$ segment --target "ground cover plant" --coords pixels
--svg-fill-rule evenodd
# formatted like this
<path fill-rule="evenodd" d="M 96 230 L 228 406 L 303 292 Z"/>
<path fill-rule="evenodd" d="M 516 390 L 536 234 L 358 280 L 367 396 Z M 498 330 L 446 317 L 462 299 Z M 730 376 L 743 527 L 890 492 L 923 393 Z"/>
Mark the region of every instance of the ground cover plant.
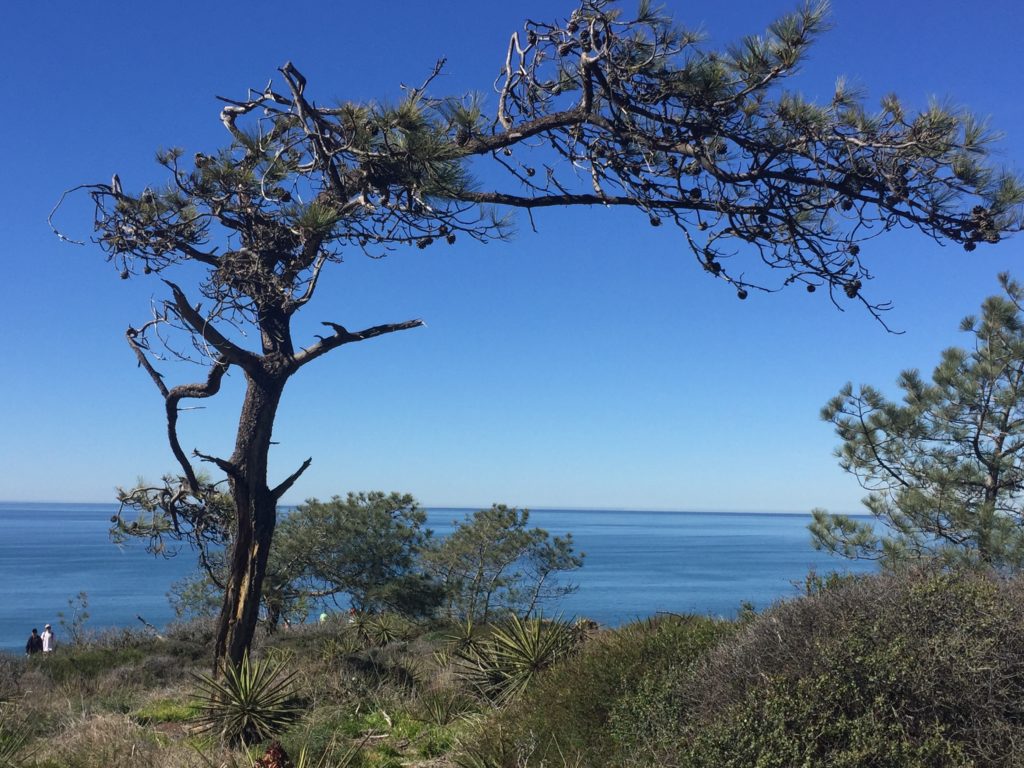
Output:
<path fill-rule="evenodd" d="M 979 573 L 918 573 L 837 580 L 802 598 L 784 602 L 759 615 L 723 623 L 697 617 L 669 617 L 600 633 L 575 657 L 547 674 L 516 704 L 494 713 L 464 746 L 459 758 L 467 768 L 556 765 L 731 767 L 764 766 L 1016 766 L 1024 759 L 1020 744 L 1024 731 L 1020 702 L 1024 696 L 1024 582 Z"/>
<path fill-rule="evenodd" d="M 0 683 L 0 752 L 11 765 L 39 768 L 254 766 L 271 747 L 300 766 L 460 766 L 464 768 L 702 766 L 972 766 L 982 768 L 1020 765 L 1024 759 L 1024 581 L 980 573 L 906 572 L 844 579 L 818 578 L 806 595 L 733 620 L 665 614 L 614 629 L 575 623 L 511 618 L 493 625 L 409 624 L 400 636 L 381 637 L 342 617 L 258 636 L 254 651 L 260 663 L 287 671 L 294 718 L 280 720 L 242 744 L 223 728 L 238 712 L 206 707 L 190 673 L 206 674 L 211 627 L 176 626 L 161 640 L 148 633 L 118 633 L 62 647 L 54 658 L 2 658 Z"/>

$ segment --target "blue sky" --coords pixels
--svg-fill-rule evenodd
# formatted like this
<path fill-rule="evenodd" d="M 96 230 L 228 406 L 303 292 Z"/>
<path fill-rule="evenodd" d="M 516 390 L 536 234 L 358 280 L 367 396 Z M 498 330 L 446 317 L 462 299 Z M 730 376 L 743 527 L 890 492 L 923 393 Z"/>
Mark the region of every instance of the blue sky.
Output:
<path fill-rule="evenodd" d="M 546 210 L 537 215 L 538 234 L 523 220 L 511 242 L 404 251 L 380 262 L 353 256 L 328 274 L 302 325 L 310 334 L 321 319 L 358 327 L 422 317 L 427 327 L 344 348 L 306 368 L 289 385 L 278 419 L 271 474 L 281 479 L 309 455 L 314 461 L 288 501 L 364 489 L 410 491 L 426 504 L 767 511 L 856 510 L 862 493 L 830 455 L 837 441 L 817 412 L 847 379 L 889 387 L 903 367 L 932 368 L 942 348 L 958 342 L 957 322 L 996 289 L 999 270 L 1020 271 L 1021 238 L 968 253 L 902 234 L 876 241 L 864 255 L 877 276 L 870 292 L 896 302 L 887 320 L 905 334 L 889 335 L 862 310 L 837 312 L 824 295 L 798 291 L 737 301 L 730 289 L 705 275 L 669 227 L 654 230 L 628 212 Z M 162 145 L 207 152 L 225 141 L 214 95 L 239 96 L 266 83 L 286 59 L 295 61 L 320 99 L 397 99 L 401 82 L 419 83 L 440 55 L 449 58 L 436 92 L 490 91 L 510 34 L 527 18 L 561 17 L 573 10 L 570 2 L 469 3 L 392 1 L 382 13 L 368 3 L 87 3 L 60 1 L 8 6 L 0 38 L 4 54 L 5 112 L 0 138 L 6 150 L 0 196 L 0 247 L 4 270 L 0 308 L 0 500 L 112 500 L 115 486 L 173 469 L 157 393 L 122 339 L 125 327 L 145 321 L 159 282 L 121 281 L 96 248 L 62 244 L 51 234 L 45 219 L 63 189 L 119 174 L 130 189 L 163 181 L 152 155 Z M 1024 169 L 1024 100 L 1020 99 L 1018 39 L 1024 25 L 1020 3 L 996 0 L 975 7 L 947 0 L 836 0 L 831 31 L 820 41 L 795 84 L 806 96 L 825 101 L 840 73 L 866 88 L 870 102 L 893 90 L 912 108 L 937 95 L 969 106 L 1005 133 L 999 159 Z M 664 5 L 681 23 L 706 30 L 711 47 L 757 31 L 795 6 L 786 0 L 671 0 Z M 210 453 L 230 454 L 242 383 L 236 375 L 214 405 L 183 418 L 183 443 Z M 59 223 L 73 234 L 88 235 L 91 213 L 81 200 L 64 208 Z M 178 382 L 196 378 L 196 370 L 175 371 Z"/>

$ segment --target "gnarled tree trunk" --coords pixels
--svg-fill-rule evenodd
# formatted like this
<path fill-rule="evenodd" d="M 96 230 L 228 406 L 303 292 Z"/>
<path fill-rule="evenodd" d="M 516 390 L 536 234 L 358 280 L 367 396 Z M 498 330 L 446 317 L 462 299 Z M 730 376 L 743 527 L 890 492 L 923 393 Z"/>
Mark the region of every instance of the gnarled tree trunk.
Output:
<path fill-rule="evenodd" d="M 236 510 L 236 529 L 229 559 L 229 568 L 215 644 L 215 667 L 226 663 L 237 667 L 251 644 L 257 623 L 262 587 L 276 520 L 276 509 L 280 492 L 268 487 L 268 458 L 274 421 L 287 375 L 258 377 L 249 375 L 246 395 L 239 422 L 235 449 L 230 462 L 234 469 L 229 475 L 230 487 Z"/>

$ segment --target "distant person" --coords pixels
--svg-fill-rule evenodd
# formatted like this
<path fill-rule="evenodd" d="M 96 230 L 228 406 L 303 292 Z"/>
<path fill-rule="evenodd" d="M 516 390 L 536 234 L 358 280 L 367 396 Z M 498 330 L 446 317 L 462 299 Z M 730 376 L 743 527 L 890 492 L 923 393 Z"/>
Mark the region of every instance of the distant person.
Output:
<path fill-rule="evenodd" d="M 50 624 L 46 624 L 43 632 L 41 636 L 42 648 L 43 654 L 54 652 L 56 645 L 55 635 Z"/>
<path fill-rule="evenodd" d="M 26 654 L 30 656 L 43 651 L 43 641 L 36 628 L 33 628 L 26 644 Z"/>

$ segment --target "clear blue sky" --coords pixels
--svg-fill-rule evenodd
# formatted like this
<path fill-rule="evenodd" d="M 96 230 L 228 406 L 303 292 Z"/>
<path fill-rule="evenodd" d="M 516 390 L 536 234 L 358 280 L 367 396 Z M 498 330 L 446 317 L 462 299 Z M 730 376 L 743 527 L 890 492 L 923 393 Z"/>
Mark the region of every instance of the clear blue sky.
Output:
<path fill-rule="evenodd" d="M 877 275 L 870 291 L 897 304 L 887 320 L 905 334 L 889 335 L 862 310 L 836 311 L 824 294 L 753 295 L 744 303 L 702 271 L 670 228 L 650 229 L 638 214 L 547 210 L 510 242 L 404 252 L 377 263 L 354 255 L 331 272 L 306 314 L 307 329 L 324 319 L 356 327 L 423 317 L 427 327 L 344 348 L 308 367 L 288 386 L 278 420 L 271 475 L 281 479 L 309 455 L 315 461 L 288 500 L 366 489 L 410 491 L 427 505 L 490 505 L 805 511 L 818 504 L 840 512 L 858 510 L 861 491 L 834 463 L 832 429 L 818 420 L 819 408 L 847 379 L 890 387 L 902 367 L 931 368 L 942 348 L 958 342 L 957 322 L 997 288 L 996 273 L 1019 269 L 1024 239 L 967 253 L 914 236 L 877 240 L 863 255 Z M 510 34 L 526 18 L 560 18 L 574 6 L 560 1 L 422 3 L 263 2 L 89 3 L 9 3 L 0 33 L 5 103 L 0 138 L 5 153 L 0 196 L 0 328 L 0 500 L 110 501 L 115 486 L 172 469 L 159 396 L 122 339 L 125 327 L 145 321 L 158 281 L 121 281 L 96 248 L 65 245 L 50 234 L 45 218 L 63 189 L 119 174 L 130 189 L 164 181 L 152 155 L 162 145 L 207 152 L 225 141 L 214 95 L 242 96 L 247 87 L 261 88 L 289 58 L 304 72 L 319 99 L 397 99 L 401 82 L 419 83 L 440 55 L 449 59 L 437 91 L 477 90 L 489 95 Z M 1019 47 L 1024 10 L 1017 0 L 970 5 L 950 0 L 836 0 L 832 31 L 818 44 L 797 83 L 805 95 L 825 101 L 839 73 L 864 86 L 872 103 L 891 90 L 915 108 L 935 94 L 970 106 L 1007 134 L 999 147 L 1006 164 L 1024 169 L 1024 123 Z M 664 5 L 684 24 L 705 29 L 713 46 L 758 31 L 795 5 L 787 0 L 671 0 Z M 183 443 L 211 453 L 230 454 L 240 386 L 238 375 L 213 406 L 183 418 Z M 89 234 L 89 208 L 72 203 L 59 220 L 64 229 Z M 198 372 L 173 371 L 181 382 Z"/>

